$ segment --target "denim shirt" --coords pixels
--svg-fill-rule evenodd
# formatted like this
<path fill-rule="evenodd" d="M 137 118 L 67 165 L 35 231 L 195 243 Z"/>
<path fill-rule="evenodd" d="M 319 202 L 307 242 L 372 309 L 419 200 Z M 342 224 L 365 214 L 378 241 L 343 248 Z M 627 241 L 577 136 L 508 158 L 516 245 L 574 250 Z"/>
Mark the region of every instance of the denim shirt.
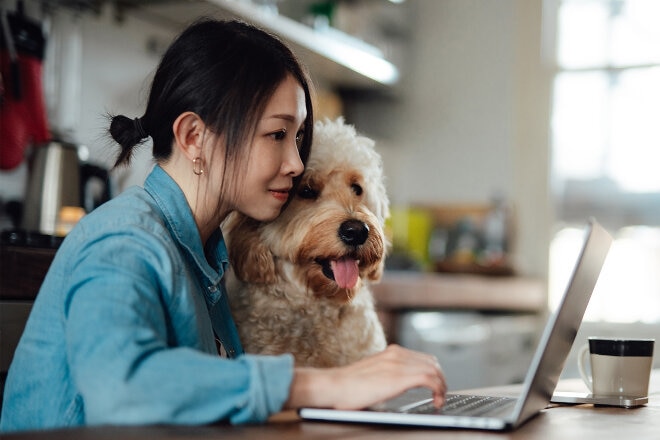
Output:
<path fill-rule="evenodd" d="M 235 423 L 263 422 L 271 414 L 281 409 L 288 396 L 293 374 L 293 359 L 290 355 L 276 356 L 244 355 L 230 314 L 222 279 L 228 265 L 227 250 L 219 228 L 203 247 L 193 216 L 182 191 L 163 169 L 156 165 L 141 188 L 131 188 L 84 217 L 62 243 L 40 290 L 11 364 L 6 383 L 0 430 L 9 431 L 106 424 L 202 424 L 225 420 Z M 226 350 L 234 359 L 219 357 L 215 342 L 214 330 Z"/>

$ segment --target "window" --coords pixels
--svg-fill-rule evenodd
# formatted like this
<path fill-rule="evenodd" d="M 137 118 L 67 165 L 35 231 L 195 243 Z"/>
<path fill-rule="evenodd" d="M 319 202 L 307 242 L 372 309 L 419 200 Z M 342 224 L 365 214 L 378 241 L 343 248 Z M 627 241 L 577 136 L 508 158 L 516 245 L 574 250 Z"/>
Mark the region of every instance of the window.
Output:
<path fill-rule="evenodd" d="M 592 321 L 629 322 L 660 322 L 660 0 L 553 0 L 556 19 L 556 52 L 557 72 L 554 84 L 552 127 L 552 187 L 559 226 L 551 244 L 550 265 L 550 304 L 556 305 L 576 257 L 581 237 L 575 237 L 586 218 L 593 215 L 614 235 L 615 241 L 585 318 Z"/>

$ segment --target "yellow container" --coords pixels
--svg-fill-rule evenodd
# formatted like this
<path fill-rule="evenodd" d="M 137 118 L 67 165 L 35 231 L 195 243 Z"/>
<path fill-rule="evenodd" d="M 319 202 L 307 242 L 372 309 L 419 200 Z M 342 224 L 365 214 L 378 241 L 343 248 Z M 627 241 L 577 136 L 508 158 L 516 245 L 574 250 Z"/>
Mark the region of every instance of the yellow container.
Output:
<path fill-rule="evenodd" d="M 408 256 L 425 269 L 428 269 L 430 264 L 428 248 L 431 231 L 433 227 L 433 218 L 427 209 L 412 207 L 399 207 L 395 206 L 390 209 L 391 215 L 387 222 L 386 226 L 389 237 L 392 243 L 392 252 L 404 254 Z"/>

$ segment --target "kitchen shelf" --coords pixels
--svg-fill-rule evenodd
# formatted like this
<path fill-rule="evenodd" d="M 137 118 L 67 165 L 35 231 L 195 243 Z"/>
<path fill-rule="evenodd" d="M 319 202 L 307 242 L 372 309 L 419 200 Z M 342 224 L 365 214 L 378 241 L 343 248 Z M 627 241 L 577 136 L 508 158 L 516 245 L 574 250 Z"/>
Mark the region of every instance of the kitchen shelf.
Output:
<path fill-rule="evenodd" d="M 309 54 L 314 64 L 328 60 L 338 67 L 342 67 L 363 77 L 367 80 L 388 86 L 397 83 L 399 75 L 398 70 L 393 64 L 386 60 L 380 50 L 361 41 L 330 27 L 320 30 L 316 30 L 308 26 L 282 15 L 275 15 L 267 9 L 258 7 L 250 2 L 231 0 L 207 0 L 236 15 L 257 25 L 268 29 Z M 335 78 L 334 82 L 341 81 L 345 78 Z M 324 59 L 315 59 L 317 56 Z"/>
<path fill-rule="evenodd" d="M 245 0 L 160 1 L 125 0 L 121 1 L 126 13 L 151 16 L 163 23 L 182 28 L 200 16 L 213 16 L 219 18 L 236 18 L 251 23 L 277 35 L 289 44 L 296 54 L 306 65 L 312 73 L 315 80 L 337 87 L 356 89 L 387 90 L 397 83 L 400 75 L 397 66 L 387 60 L 381 50 L 356 38 L 331 27 L 315 29 L 288 17 L 274 12 L 270 9 Z"/>

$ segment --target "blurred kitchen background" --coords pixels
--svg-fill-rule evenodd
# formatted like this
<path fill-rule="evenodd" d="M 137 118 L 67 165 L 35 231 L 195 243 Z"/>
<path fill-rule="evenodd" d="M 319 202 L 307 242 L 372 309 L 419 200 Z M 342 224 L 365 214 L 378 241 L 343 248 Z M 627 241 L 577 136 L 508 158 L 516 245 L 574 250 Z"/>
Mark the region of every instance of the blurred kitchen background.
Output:
<path fill-rule="evenodd" d="M 587 334 L 660 337 L 660 124 L 660 3 L 656 0 L 161 0 L 1 0 L 3 31 L 16 31 L 12 25 L 22 19 L 28 30 L 43 29 L 43 55 L 32 57 L 30 69 L 13 70 L 21 56 L 21 35 L 2 35 L 3 83 L 0 184 L 1 220 L 5 248 L 44 244 L 39 238 L 62 235 L 71 221 L 133 184 L 140 184 L 152 165 L 149 146 L 140 149 L 131 168 L 109 171 L 116 152 L 107 134 L 107 114 L 142 115 L 152 72 L 168 43 L 188 23 L 201 15 L 241 18 L 267 28 L 289 42 L 309 68 L 317 88 L 317 113 L 328 118 L 342 115 L 362 133 L 375 139 L 384 160 L 393 215 L 387 226 L 393 246 L 383 284 L 375 287 L 392 340 L 438 354 L 454 388 L 521 381 L 544 318 L 556 305 L 575 262 L 586 219 L 594 215 L 616 238 L 574 347 L 584 344 Z M 26 203 L 45 194 L 27 194 L 36 172 L 27 165 L 53 141 L 74 147 L 81 165 L 91 166 L 102 179 L 96 190 L 84 188 L 72 220 L 57 219 L 60 228 L 24 233 L 32 215 Z M 7 262 L 3 260 L 2 321 L 15 322 L 19 312 L 8 304 L 30 304 L 9 291 Z M 18 74 L 24 87 L 36 87 L 17 101 L 6 78 Z M 3 346 L 20 328 L 20 323 L 2 327 Z M 21 109 L 18 124 L 27 124 L 20 137 L 7 131 L 17 128 L 15 107 Z M 576 374 L 573 354 L 563 374 Z M 50 137 L 37 130 L 40 115 Z M 88 184 L 83 173 L 73 187 Z M 3 371 L 10 355 L 3 354 Z"/>

